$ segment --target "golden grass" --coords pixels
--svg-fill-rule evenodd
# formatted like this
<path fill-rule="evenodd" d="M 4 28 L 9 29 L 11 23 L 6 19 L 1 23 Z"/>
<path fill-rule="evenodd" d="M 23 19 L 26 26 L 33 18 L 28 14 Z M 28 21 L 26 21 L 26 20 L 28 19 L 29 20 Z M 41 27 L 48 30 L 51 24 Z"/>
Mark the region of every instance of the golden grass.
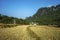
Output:
<path fill-rule="evenodd" d="M 29 25 L 20 25 L 20 26 L 8 28 L 0 28 L 0 40 L 60 40 L 60 28 L 51 27 L 45 26 L 41 26 L 35 25 L 37 26 Z"/>

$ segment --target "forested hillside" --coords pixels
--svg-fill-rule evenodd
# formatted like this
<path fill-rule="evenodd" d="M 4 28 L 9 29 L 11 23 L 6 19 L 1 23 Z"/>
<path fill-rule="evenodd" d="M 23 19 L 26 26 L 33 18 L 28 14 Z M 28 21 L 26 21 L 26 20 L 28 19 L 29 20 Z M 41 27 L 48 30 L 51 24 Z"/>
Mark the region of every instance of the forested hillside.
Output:
<path fill-rule="evenodd" d="M 50 25 L 48 24 L 54 25 L 52 24 L 56 25 L 60 25 L 60 4 L 58 5 L 57 5 L 49 7 L 45 7 L 38 9 L 38 10 L 33 16 L 29 17 L 26 18 L 27 21 L 31 22 L 35 22 L 39 24 L 40 25 Z"/>
<path fill-rule="evenodd" d="M 1 23 L 4 24 L 28 24 L 26 21 L 26 20 L 13 17 L 5 16 L 7 15 L 0 14 L 0 25 Z"/>

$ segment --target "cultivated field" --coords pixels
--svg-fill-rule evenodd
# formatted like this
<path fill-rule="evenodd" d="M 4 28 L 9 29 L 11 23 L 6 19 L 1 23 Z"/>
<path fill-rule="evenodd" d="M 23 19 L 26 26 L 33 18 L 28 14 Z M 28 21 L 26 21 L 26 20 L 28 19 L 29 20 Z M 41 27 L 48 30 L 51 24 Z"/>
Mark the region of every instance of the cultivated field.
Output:
<path fill-rule="evenodd" d="M 0 28 L 0 40 L 60 40 L 60 28 L 50 27 L 46 26 L 42 26 L 41 24 L 41 26 L 35 25 L 20 25 L 20 26 L 8 28 Z"/>

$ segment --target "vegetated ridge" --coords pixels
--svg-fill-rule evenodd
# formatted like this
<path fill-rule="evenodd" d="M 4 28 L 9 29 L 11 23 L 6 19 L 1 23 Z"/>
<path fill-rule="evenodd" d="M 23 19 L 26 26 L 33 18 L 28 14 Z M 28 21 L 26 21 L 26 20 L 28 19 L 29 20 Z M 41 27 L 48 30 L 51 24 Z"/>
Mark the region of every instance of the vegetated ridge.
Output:
<path fill-rule="evenodd" d="M 40 25 L 56 25 L 60 26 L 60 4 L 57 5 L 49 7 L 43 7 L 39 9 L 38 10 L 34 15 L 26 18 L 27 21 L 30 22 L 34 22 L 39 24 Z"/>

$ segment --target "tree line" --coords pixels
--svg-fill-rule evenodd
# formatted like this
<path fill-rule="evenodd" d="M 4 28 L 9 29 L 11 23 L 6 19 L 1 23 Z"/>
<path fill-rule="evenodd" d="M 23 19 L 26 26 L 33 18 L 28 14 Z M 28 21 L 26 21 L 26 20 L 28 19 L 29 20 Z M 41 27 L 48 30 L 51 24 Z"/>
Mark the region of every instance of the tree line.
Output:
<path fill-rule="evenodd" d="M 26 20 L 14 17 L 10 17 L 6 15 L 0 14 L 0 23 L 5 24 L 18 24 L 23 25 L 23 24 L 27 25 L 28 23 Z"/>

